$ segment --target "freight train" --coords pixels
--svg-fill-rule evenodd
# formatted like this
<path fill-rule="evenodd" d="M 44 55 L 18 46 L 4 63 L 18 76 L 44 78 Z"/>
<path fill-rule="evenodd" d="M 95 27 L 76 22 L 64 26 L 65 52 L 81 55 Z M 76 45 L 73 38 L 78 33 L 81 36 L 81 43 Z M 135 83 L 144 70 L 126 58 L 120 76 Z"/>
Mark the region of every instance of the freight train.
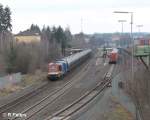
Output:
<path fill-rule="evenodd" d="M 61 59 L 54 62 L 49 63 L 48 68 L 48 79 L 53 80 L 60 79 L 58 78 L 63 78 L 64 74 L 65 75 L 70 71 L 81 64 L 81 63 L 86 60 L 90 57 L 92 50 L 90 49 L 86 49 L 88 50 L 83 50 L 82 52 L 76 53 L 72 55 Z"/>
<path fill-rule="evenodd" d="M 109 64 L 116 64 L 118 60 L 119 54 L 118 56 L 119 52 L 118 54 L 118 50 L 119 49 L 115 48 L 110 52 L 108 58 L 109 56 Z"/>

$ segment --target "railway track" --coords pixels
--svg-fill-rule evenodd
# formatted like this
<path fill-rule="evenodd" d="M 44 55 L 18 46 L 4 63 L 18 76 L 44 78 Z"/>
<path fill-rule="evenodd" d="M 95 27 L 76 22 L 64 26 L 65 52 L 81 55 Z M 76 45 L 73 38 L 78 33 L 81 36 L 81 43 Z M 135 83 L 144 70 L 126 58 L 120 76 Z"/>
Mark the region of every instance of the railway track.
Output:
<path fill-rule="evenodd" d="M 62 96 L 69 91 L 69 89 L 78 81 L 76 80 L 80 80 L 79 77 L 86 75 L 84 74 L 80 74 L 83 70 L 84 72 L 89 68 L 90 64 L 92 66 L 94 65 L 92 64 L 91 63 L 92 60 L 86 64 L 77 75 L 75 75 L 76 77 L 70 81 L 63 85 L 59 87 L 60 88 L 56 90 L 51 93 L 47 96 L 45 97 L 41 100 L 37 102 L 33 105 L 29 107 L 21 112 L 18 113 L 25 114 L 28 116 L 23 120 L 27 120 L 30 119 L 34 116 L 36 116 L 36 114 L 43 110 L 44 110 L 45 107 L 49 105 L 54 103 L 56 99 L 60 98 Z M 11 117 L 11 120 L 19 120 L 21 119 L 18 117 L 13 117 L 13 119 Z M 103 84 L 102 82 L 101 84 Z"/>
<path fill-rule="evenodd" d="M 43 120 L 47 117 L 45 116 L 49 116 L 49 114 L 53 114 L 54 112 L 59 110 L 63 108 L 64 106 L 68 105 L 68 103 L 72 103 L 73 101 L 77 99 L 85 93 L 90 90 L 94 88 L 92 87 L 95 86 L 101 79 L 105 72 L 106 71 L 108 71 L 109 66 L 106 67 L 105 70 L 103 70 L 102 74 L 100 74 L 101 78 L 100 76 L 97 80 L 98 81 L 94 80 L 96 78 L 95 75 L 95 74 L 97 70 L 96 68 L 103 69 L 103 68 L 100 67 L 95 65 L 95 56 L 91 61 L 90 66 L 89 64 L 88 68 L 89 69 L 85 68 L 83 73 L 82 71 L 79 75 L 76 76 L 74 80 L 79 81 L 74 84 L 68 89 L 65 90 L 63 94 L 61 89 L 60 94 L 58 91 L 58 95 L 55 95 L 55 98 L 51 99 L 53 98 L 51 97 L 41 104 L 35 108 L 34 108 L 30 110 L 25 113 L 22 113 L 28 115 L 28 117 L 24 120 L 34 120 L 36 119 L 41 120 L 39 119 Z M 90 86 L 87 86 L 85 89 L 85 86 L 82 88 L 79 87 L 78 89 L 80 89 L 79 92 L 79 93 L 74 91 L 78 91 L 75 87 L 77 84 L 77 86 L 82 84 L 83 80 L 84 82 L 88 81 L 90 82 Z M 93 80 L 96 82 L 91 83 L 90 81 L 92 80 L 93 82 Z M 71 97 L 71 95 L 72 95 L 74 96 Z M 99 73 L 98 75 L 97 77 L 99 76 Z M 70 95 L 70 98 L 67 97 L 69 97 Z M 40 108 L 41 105 L 41 110 Z M 64 103 L 65 101 L 66 103 Z M 38 109 L 40 110 L 37 110 Z"/>
<path fill-rule="evenodd" d="M 15 100 L 1 106 L 0 107 L 0 114 L 3 115 L 1 114 L 8 110 L 23 102 L 38 94 L 42 91 L 45 91 L 43 90 L 47 89 L 48 86 L 50 86 L 46 83 L 48 82 L 46 82 L 40 86 L 36 89 L 26 94 L 21 96 L 21 97 L 15 99 Z"/>
<path fill-rule="evenodd" d="M 97 84 L 94 88 L 87 92 L 78 99 L 71 104 L 70 104 L 64 108 L 59 111 L 55 113 L 51 116 L 48 117 L 44 120 L 66 120 L 71 119 L 72 114 L 73 115 L 84 106 L 85 106 L 90 102 L 102 92 L 103 92 L 104 89 L 111 83 L 111 79 L 112 71 L 114 66 L 112 65 L 109 71 L 109 73 L 108 71 L 104 78 L 104 81 L 105 82 L 101 81 L 98 83 Z"/>
<path fill-rule="evenodd" d="M 11 113 L 9 112 L 13 111 L 13 113 L 19 113 L 17 112 L 19 111 L 15 112 L 15 108 L 21 105 L 19 104 L 22 104 L 23 106 L 27 99 L 28 100 L 34 98 L 34 96 L 38 96 L 42 95 L 43 97 L 43 93 L 46 94 L 48 93 L 49 95 L 48 91 L 50 91 L 50 86 L 51 88 L 54 83 L 54 87 L 55 86 L 56 86 L 56 88 L 56 89 L 51 90 L 52 94 L 51 95 L 59 91 L 60 90 L 62 90 L 59 88 L 62 88 L 68 84 L 72 82 L 73 81 L 69 81 L 72 77 L 76 75 L 80 69 L 82 70 L 83 69 L 81 68 L 86 69 L 88 65 L 90 60 L 88 60 L 79 67 L 74 70 L 68 75 L 64 78 L 64 81 L 66 82 L 60 81 L 57 82 L 60 83 L 57 85 L 56 85 L 55 84 L 57 81 L 55 82 L 50 82 L 50 83 L 46 82 L 45 83 L 44 85 L 43 82 L 41 86 L 36 89 L 28 93 L 23 95 L 20 97 L 18 97 L 14 100 L 8 103 L 1 106 L 0 107 L 0 119 L 3 119 L 4 118 L 3 113 Z M 61 86 L 57 86 L 60 85 L 61 82 Z M 39 100 L 41 101 L 45 99 L 40 100 L 42 99 Z M 47 91 L 46 93 L 44 92 Z M 39 103 L 40 103 L 40 102 L 36 102 Z M 29 105 L 24 105 L 27 106 Z M 28 109 L 24 110 L 25 111 Z M 74 73 L 75 75 L 73 75 Z M 52 85 L 49 84 L 51 84 L 52 83 Z M 39 98 L 41 97 L 37 98 L 39 99 Z"/>
<path fill-rule="evenodd" d="M 27 120 L 29 119 L 40 111 L 44 109 L 47 105 L 52 104 L 57 99 L 66 93 L 68 90 L 70 88 L 77 82 L 80 73 L 78 73 L 75 78 L 77 79 L 77 80 L 73 79 L 69 81 L 65 84 L 61 86 L 60 87 L 60 88 L 50 94 L 41 100 L 37 102 L 33 105 L 25 110 L 21 112 L 21 114 L 25 114 L 28 116 L 23 120 Z M 84 66 L 80 72 L 85 71 L 89 66 L 91 61 L 87 63 L 86 66 Z M 11 120 L 16 120 L 21 119 L 17 117 L 16 117 Z"/>

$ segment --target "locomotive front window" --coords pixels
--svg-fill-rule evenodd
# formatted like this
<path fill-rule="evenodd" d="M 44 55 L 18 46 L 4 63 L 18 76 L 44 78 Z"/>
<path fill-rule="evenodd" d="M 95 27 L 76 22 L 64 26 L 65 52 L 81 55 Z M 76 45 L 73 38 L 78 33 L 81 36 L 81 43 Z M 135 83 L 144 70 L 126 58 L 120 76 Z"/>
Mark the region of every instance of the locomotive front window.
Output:
<path fill-rule="evenodd" d="M 59 64 L 59 71 L 62 71 L 62 68 Z"/>

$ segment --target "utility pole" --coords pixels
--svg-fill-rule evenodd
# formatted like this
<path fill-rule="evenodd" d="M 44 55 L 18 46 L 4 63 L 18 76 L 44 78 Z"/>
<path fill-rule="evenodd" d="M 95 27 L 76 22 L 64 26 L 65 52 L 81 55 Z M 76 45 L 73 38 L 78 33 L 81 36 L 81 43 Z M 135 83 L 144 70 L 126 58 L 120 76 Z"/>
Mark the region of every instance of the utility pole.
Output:
<path fill-rule="evenodd" d="M 138 31 L 139 35 L 141 31 L 140 30 L 141 27 L 143 27 L 143 25 L 137 25 L 138 29 Z"/>
<path fill-rule="evenodd" d="M 81 33 L 83 33 L 83 19 L 81 17 Z"/>
<path fill-rule="evenodd" d="M 130 28 L 131 31 L 130 32 L 131 42 L 130 40 L 132 50 L 131 63 L 131 72 L 132 84 L 134 80 L 134 44 L 133 31 L 133 12 L 123 11 L 114 11 L 114 13 L 125 14 L 130 14 L 131 21 L 130 25 L 131 23 Z M 138 113 L 137 102 L 138 101 L 137 98 L 136 91 L 133 91 L 133 88 L 130 89 L 134 92 L 135 96 L 135 103 L 136 109 L 135 110 L 136 116 L 136 120 L 137 120 L 137 111 Z"/>
<path fill-rule="evenodd" d="M 126 20 L 118 20 L 119 23 L 121 23 L 121 32 L 122 30 L 121 38 L 123 38 L 123 25 L 125 21 L 126 23 Z M 123 45 L 121 44 L 123 39 L 120 39 L 120 47 Z"/>
<path fill-rule="evenodd" d="M 131 32 L 130 30 L 131 42 L 132 54 L 131 58 L 132 56 L 131 61 L 132 66 L 131 64 L 132 78 L 132 82 L 134 79 L 134 60 L 133 62 L 134 58 L 134 44 L 133 31 L 133 12 L 121 11 L 114 11 L 114 13 L 123 14 L 130 14 L 131 21 L 130 25 L 131 24 L 130 28 Z"/>

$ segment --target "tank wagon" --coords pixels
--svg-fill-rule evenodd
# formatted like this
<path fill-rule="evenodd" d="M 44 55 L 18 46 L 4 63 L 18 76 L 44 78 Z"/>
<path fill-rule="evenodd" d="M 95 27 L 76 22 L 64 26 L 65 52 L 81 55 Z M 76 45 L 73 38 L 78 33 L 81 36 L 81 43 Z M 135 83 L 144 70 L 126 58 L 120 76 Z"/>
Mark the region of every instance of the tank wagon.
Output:
<path fill-rule="evenodd" d="M 119 49 L 115 48 L 110 52 L 108 58 L 109 56 L 109 64 L 116 64 L 118 60 L 118 50 Z"/>
<path fill-rule="evenodd" d="M 84 61 L 88 59 L 86 58 L 89 58 L 92 51 L 91 49 L 86 49 L 88 50 L 83 50 L 83 51 L 72 55 L 61 59 L 51 63 L 49 63 L 48 68 L 48 79 L 53 80 L 55 80 L 61 78 L 65 75 L 70 71 L 79 65 Z"/>

